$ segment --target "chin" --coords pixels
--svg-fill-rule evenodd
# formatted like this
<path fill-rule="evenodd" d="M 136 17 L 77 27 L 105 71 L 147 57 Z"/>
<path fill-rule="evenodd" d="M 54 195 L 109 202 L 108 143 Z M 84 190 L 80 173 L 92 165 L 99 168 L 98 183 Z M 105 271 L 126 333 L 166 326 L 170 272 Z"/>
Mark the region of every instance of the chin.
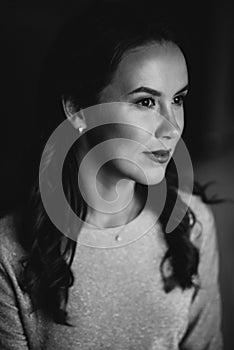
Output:
<path fill-rule="evenodd" d="M 144 185 L 155 185 L 161 183 L 165 177 L 165 173 L 166 167 L 163 167 L 163 166 L 159 168 L 154 170 L 146 171 L 145 172 L 143 176 L 141 172 L 140 176 L 135 181 Z"/>

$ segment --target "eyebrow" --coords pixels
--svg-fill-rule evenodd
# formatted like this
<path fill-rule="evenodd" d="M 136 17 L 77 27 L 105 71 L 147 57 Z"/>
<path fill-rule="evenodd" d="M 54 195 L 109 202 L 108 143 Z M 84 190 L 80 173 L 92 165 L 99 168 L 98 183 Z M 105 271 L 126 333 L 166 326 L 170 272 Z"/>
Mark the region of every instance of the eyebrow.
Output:
<path fill-rule="evenodd" d="M 143 86 L 142 86 L 138 88 L 133 90 L 134 91 L 129 92 L 128 95 L 131 95 L 137 93 L 143 92 L 148 93 L 152 95 L 160 97 L 162 94 L 161 92 L 151 88 Z M 175 94 L 176 95 L 185 91 L 188 90 L 189 86 L 190 85 L 186 85 Z"/>

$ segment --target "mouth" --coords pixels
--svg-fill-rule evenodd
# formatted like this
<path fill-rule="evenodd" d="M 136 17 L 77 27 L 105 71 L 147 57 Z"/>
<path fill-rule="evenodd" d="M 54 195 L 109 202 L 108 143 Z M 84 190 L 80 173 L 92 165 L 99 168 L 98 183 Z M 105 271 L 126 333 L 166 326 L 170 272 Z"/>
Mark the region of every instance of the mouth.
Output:
<path fill-rule="evenodd" d="M 150 159 L 156 162 L 162 163 L 166 163 L 169 160 L 171 149 L 169 150 L 158 150 L 150 152 L 144 152 Z"/>

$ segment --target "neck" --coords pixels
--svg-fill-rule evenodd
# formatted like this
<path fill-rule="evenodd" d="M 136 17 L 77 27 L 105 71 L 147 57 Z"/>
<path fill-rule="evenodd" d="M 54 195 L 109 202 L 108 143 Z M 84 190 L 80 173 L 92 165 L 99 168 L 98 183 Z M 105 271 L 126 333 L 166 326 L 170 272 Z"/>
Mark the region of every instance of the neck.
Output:
<path fill-rule="evenodd" d="M 104 228 L 120 226 L 126 224 L 134 219 L 142 210 L 144 203 L 144 195 L 141 186 L 138 186 L 134 181 L 115 176 L 103 170 L 102 172 L 101 170 L 95 180 L 92 175 L 92 170 L 85 174 L 79 171 L 79 187 L 82 195 L 87 204 L 88 208 L 86 219 L 87 222 L 100 228 Z"/>

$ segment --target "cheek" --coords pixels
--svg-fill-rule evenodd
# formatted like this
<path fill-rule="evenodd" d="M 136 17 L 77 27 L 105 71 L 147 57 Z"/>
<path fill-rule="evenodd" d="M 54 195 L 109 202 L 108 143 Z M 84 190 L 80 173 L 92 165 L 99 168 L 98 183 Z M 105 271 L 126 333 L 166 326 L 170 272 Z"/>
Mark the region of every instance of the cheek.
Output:
<path fill-rule="evenodd" d="M 131 149 L 139 147 L 141 144 L 145 144 L 146 140 L 149 138 L 149 134 L 146 130 L 139 126 L 130 125 L 124 124 L 125 125 L 120 124 L 116 124 L 108 130 L 107 138 L 115 138 L 120 139 L 120 144 L 123 144 L 123 146 L 131 148 Z M 135 141 L 136 142 L 131 142 L 131 141 Z"/>
<path fill-rule="evenodd" d="M 146 133 L 142 134 L 141 129 L 138 128 L 131 125 L 122 125 L 117 123 L 115 124 L 109 125 L 102 129 L 102 131 L 95 138 L 95 142 L 93 139 L 92 146 L 90 143 L 90 151 L 97 146 L 100 151 L 98 157 L 109 159 L 118 159 L 134 161 L 137 154 L 143 150 L 146 142 Z"/>
<path fill-rule="evenodd" d="M 183 117 L 179 124 L 180 132 L 180 137 L 182 133 L 183 133 L 184 127 L 184 117 Z"/>
<path fill-rule="evenodd" d="M 180 137 L 182 133 L 184 128 L 184 111 L 182 110 L 178 112 L 177 113 L 176 118 L 177 128 L 178 126 Z"/>
<path fill-rule="evenodd" d="M 136 107 L 128 103 L 112 103 L 110 104 L 105 104 L 101 110 L 102 114 L 94 117 L 100 117 L 103 122 L 107 122 L 107 124 L 98 126 L 90 132 L 87 136 L 89 140 L 89 144 L 90 148 L 105 141 L 109 140 L 106 146 L 111 148 L 111 151 L 115 153 L 129 154 L 142 148 L 148 142 L 150 138 L 153 120 L 156 119 L 154 115 L 148 111 L 144 112 L 137 110 Z M 120 139 L 116 147 L 116 143 L 111 141 L 111 139 Z M 132 140 L 136 142 L 127 142 Z"/>

